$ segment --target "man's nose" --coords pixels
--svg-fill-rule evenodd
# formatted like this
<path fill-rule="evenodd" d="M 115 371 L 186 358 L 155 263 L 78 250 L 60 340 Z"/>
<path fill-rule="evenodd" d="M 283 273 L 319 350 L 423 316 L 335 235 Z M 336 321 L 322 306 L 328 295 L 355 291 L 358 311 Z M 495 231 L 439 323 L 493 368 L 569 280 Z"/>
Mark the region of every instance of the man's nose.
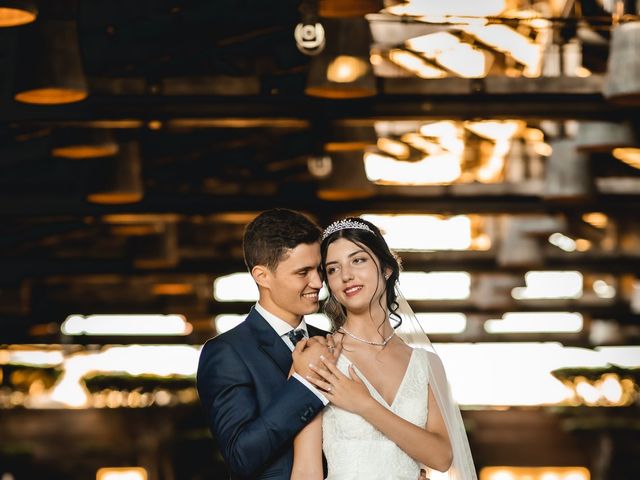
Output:
<path fill-rule="evenodd" d="M 316 269 L 312 274 L 310 278 L 309 284 L 312 288 L 316 288 L 318 289 L 322 288 L 323 281 L 320 272 Z"/>

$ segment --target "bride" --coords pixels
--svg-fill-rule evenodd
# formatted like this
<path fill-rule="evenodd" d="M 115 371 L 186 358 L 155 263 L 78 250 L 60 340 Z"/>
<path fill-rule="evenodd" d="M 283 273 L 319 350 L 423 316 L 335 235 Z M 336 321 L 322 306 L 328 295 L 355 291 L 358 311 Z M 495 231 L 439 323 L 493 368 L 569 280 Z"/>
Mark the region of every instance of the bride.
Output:
<path fill-rule="evenodd" d="M 328 480 L 378 479 L 383 480 L 417 480 L 422 474 L 435 470 L 447 473 L 438 477 L 453 480 L 476 480 L 476 475 L 459 409 L 451 399 L 442 364 L 403 298 L 395 288 L 401 267 L 377 227 L 369 222 L 354 217 L 332 223 L 323 234 L 321 248 L 323 269 L 330 296 L 325 305 L 325 311 L 332 321 L 333 341 L 342 349 L 336 363 L 323 359 L 320 364 L 310 366 L 318 378 L 306 377 L 322 391 L 330 403 L 320 415 L 299 433 L 294 442 L 294 462 L 291 480 L 321 480 L 323 476 L 322 455 L 324 450 L 328 468 Z M 403 321 L 411 324 L 414 331 L 418 330 L 426 349 L 409 347 L 397 334 L 396 329 Z"/>

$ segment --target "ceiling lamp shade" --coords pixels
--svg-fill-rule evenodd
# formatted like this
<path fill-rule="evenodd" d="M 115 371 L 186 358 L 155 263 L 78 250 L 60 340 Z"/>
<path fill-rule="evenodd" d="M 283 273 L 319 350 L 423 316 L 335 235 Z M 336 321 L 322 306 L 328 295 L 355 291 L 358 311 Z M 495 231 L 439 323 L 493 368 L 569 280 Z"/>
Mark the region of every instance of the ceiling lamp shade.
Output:
<path fill-rule="evenodd" d="M 85 159 L 112 156 L 118 152 L 119 147 L 110 130 L 89 128 L 87 129 L 73 129 L 56 132 L 55 144 L 52 150 L 52 155 L 57 158 L 78 159 Z"/>
<path fill-rule="evenodd" d="M 35 23 L 34 28 L 25 29 L 20 43 L 24 46 L 22 52 L 17 58 L 14 99 L 19 102 L 31 104 L 51 105 L 72 103 L 80 101 L 87 97 L 88 89 L 83 70 L 78 42 L 76 23 L 70 21 L 48 20 Z"/>
<path fill-rule="evenodd" d="M 36 7 L 32 2 L 19 0 L 0 0 L 0 28 L 5 28 L 23 25 L 34 22 L 38 14 L 38 11 Z"/>
<path fill-rule="evenodd" d="M 320 17 L 333 18 L 358 17 L 362 17 L 367 14 L 374 13 L 378 13 L 383 7 L 383 1 L 379 0 L 319 0 L 318 5 L 318 13 Z"/>
<path fill-rule="evenodd" d="M 370 61 L 370 49 L 371 35 L 368 22 L 363 18 L 344 18 L 340 19 L 326 19 L 322 20 L 326 35 L 326 45 L 323 51 L 311 59 L 305 92 L 307 95 L 325 98 L 338 99 L 359 98 L 373 96 L 377 93 L 375 79 Z"/>
<path fill-rule="evenodd" d="M 610 101 L 623 105 L 640 105 L 640 22 L 635 21 L 618 25 L 613 29 L 608 62 L 608 69 L 603 88 L 603 94 Z"/>
<path fill-rule="evenodd" d="M 629 147 L 637 144 L 633 130 L 629 123 L 620 123 L 597 121 L 587 121 L 579 123 L 578 133 L 576 139 L 576 143 L 578 150 L 588 152 L 609 152 L 618 147 Z"/>
<path fill-rule="evenodd" d="M 336 151 L 331 154 L 332 164 L 332 170 L 330 175 L 325 179 L 320 181 L 317 192 L 317 196 L 323 200 L 334 201 L 347 201 L 368 198 L 374 195 L 376 190 L 376 186 L 368 180 L 364 166 L 363 153 L 360 149 L 350 151 Z"/>
<path fill-rule="evenodd" d="M 179 261 L 178 236 L 177 224 L 173 223 L 162 223 L 154 226 L 158 229 L 152 234 L 130 238 L 133 246 L 134 267 L 141 269 L 159 269 L 175 267 Z"/>
<path fill-rule="evenodd" d="M 541 245 L 543 239 L 553 233 L 566 229 L 565 219 L 541 215 L 523 215 L 521 216 L 505 216 L 501 218 L 500 229 L 501 233 L 496 256 L 497 262 L 501 267 L 516 267 L 533 268 L 544 264 L 544 252 Z"/>
<path fill-rule="evenodd" d="M 112 205 L 135 203 L 141 201 L 143 197 L 143 186 L 141 170 L 141 162 L 138 143 L 130 142 L 120 146 L 119 155 L 92 160 L 96 163 L 93 169 L 94 185 L 91 192 L 87 196 L 87 200 L 92 203 Z"/>
<path fill-rule="evenodd" d="M 571 139 L 561 139 L 551 142 L 552 154 L 547 160 L 545 167 L 544 198 L 565 200 L 578 199 L 590 196 L 593 192 L 594 186 L 590 166 L 590 159 L 588 154 L 577 150 L 575 141 Z"/>

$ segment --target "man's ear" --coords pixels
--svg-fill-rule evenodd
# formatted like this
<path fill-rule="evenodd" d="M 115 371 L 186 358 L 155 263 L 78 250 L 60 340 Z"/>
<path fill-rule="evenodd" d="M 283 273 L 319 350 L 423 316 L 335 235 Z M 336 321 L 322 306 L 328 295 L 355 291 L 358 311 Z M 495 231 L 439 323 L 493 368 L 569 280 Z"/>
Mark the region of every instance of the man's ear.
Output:
<path fill-rule="evenodd" d="M 268 288 L 270 284 L 269 279 L 270 281 L 270 273 L 271 273 L 267 267 L 262 265 L 255 265 L 251 270 L 251 274 L 254 280 L 258 285 L 260 287 L 264 288 Z"/>

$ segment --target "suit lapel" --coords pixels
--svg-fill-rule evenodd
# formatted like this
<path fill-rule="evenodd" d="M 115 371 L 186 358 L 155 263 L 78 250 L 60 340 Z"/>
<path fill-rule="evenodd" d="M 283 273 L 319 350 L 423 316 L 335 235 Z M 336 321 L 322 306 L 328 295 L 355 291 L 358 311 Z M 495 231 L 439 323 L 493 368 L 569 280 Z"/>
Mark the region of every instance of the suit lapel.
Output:
<path fill-rule="evenodd" d="M 259 345 L 260 349 L 269 357 L 286 376 L 289 372 L 292 364 L 291 352 L 285 343 L 276 333 L 273 329 L 259 313 L 252 309 L 247 318 L 247 320 Z"/>
<path fill-rule="evenodd" d="M 326 332 L 314 326 L 307 323 L 307 328 L 309 335 L 309 337 L 318 336 L 322 336 L 322 337 L 326 336 L 329 332 Z"/>

